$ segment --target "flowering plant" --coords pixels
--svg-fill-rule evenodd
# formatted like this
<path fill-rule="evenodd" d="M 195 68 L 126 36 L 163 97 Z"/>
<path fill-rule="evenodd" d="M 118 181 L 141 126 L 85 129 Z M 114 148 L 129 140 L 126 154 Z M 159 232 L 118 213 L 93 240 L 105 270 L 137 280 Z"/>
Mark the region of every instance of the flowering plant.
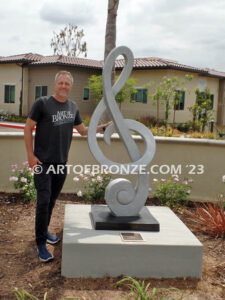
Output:
<path fill-rule="evenodd" d="M 91 201 L 97 200 L 103 198 L 104 198 L 105 190 L 106 186 L 107 186 L 111 179 L 111 176 L 107 173 L 102 174 L 100 173 L 95 173 L 87 171 L 87 172 L 79 174 L 79 177 L 74 177 L 73 179 L 76 183 L 80 180 L 84 182 L 84 193 L 80 190 L 76 193 L 79 197 L 83 196 L 86 200 Z"/>
<path fill-rule="evenodd" d="M 194 181 L 192 179 L 188 179 L 181 181 L 178 175 L 173 175 L 172 178 L 159 180 L 155 178 L 153 180 L 157 185 L 154 193 L 153 196 L 157 198 L 161 204 L 166 205 L 170 207 L 176 207 L 176 208 L 180 206 L 181 201 L 184 201 L 187 206 L 188 202 L 188 195 L 189 195 L 191 191 L 191 187 L 190 183 Z"/>
<path fill-rule="evenodd" d="M 36 199 L 36 192 L 34 184 L 33 175 L 33 171 L 31 167 L 30 169 L 28 162 L 26 161 L 22 163 L 23 167 L 19 169 L 17 164 L 12 165 L 12 170 L 13 176 L 12 176 L 8 179 L 15 184 L 14 185 L 15 189 L 19 189 L 21 194 L 22 193 L 24 198 L 24 202 L 28 202 Z"/>

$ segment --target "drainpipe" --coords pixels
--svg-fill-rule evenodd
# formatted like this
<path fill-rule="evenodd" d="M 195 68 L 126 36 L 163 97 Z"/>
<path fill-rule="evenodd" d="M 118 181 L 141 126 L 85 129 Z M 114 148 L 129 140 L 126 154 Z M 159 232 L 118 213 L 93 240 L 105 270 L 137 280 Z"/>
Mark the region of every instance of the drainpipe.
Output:
<path fill-rule="evenodd" d="M 22 112 L 23 98 L 23 69 L 24 63 L 20 64 L 16 64 L 21 67 L 21 73 L 22 71 L 21 76 L 21 88 L 20 92 L 19 105 L 19 116 L 22 116 Z"/>
<path fill-rule="evenodd" d="M 225 123 L 225 102 L 224 98 L 225 84 L 225 79 L 220 79 L 219 82 L 219 88 L 218 99 L 217 116 L 217 120 L 216 124 L 219 125 L 224 125 Z"/>

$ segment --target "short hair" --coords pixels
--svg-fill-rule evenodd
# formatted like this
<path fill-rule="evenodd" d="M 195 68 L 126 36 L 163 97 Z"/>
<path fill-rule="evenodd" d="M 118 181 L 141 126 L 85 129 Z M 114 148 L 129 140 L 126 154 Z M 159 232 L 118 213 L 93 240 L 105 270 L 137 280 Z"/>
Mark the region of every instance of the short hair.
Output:
<path fill-rule="evenodd" d="M 55 78 L 55 82 L 58 80 L 59 76 L 64 75 L 65 75 L 69 76 L 72 84 L 73 84 L 73 77 L 71 73 L 67 71 L 60 71 L 56 74 Z"/>

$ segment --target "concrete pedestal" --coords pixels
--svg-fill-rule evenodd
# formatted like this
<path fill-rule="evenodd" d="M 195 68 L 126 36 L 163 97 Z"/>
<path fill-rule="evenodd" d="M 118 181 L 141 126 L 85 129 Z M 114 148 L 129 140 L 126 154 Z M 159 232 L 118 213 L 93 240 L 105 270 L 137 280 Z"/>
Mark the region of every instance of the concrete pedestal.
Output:
<path fill-rule="evenodd" d="M 67 204 L 65 210 L 62 256 L 62 276 L 73 278 L 84 277 L 91 277 L 95 278 L 107 275 L 113 277 L 124 275 L 135 277 L 144 278 L 150 277 L 157 278 L 165 278 L 186 277 L 201 278 L 203 249 L 202 245 L 199 241 L 175 214 L 167 207 L 147 206 L 152 215 L 157 219 L 160 224 L 160 232 L 155 232 L 139 231 L 145 241 L 139 242 L 125 242 L 121 240 L 120 234 L 120 230 L 95 230 L 90 216 L 92 205 L 79 205 Z"/>

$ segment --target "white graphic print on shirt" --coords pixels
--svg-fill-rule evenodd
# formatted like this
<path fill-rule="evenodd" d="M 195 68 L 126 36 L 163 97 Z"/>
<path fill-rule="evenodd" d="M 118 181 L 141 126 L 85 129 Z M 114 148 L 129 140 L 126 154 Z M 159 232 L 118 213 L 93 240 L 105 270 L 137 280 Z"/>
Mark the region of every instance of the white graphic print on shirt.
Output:
<path fill-rule="evenodd" d="M 75 115 L 76 114 L 73 114 L 69 111 L 57 111 L 57 114 L 53 115 L 52 116 L 52 122 L 54 126 L 56 126 L 66 123 L 70 123 L 74 121 Z"/>

